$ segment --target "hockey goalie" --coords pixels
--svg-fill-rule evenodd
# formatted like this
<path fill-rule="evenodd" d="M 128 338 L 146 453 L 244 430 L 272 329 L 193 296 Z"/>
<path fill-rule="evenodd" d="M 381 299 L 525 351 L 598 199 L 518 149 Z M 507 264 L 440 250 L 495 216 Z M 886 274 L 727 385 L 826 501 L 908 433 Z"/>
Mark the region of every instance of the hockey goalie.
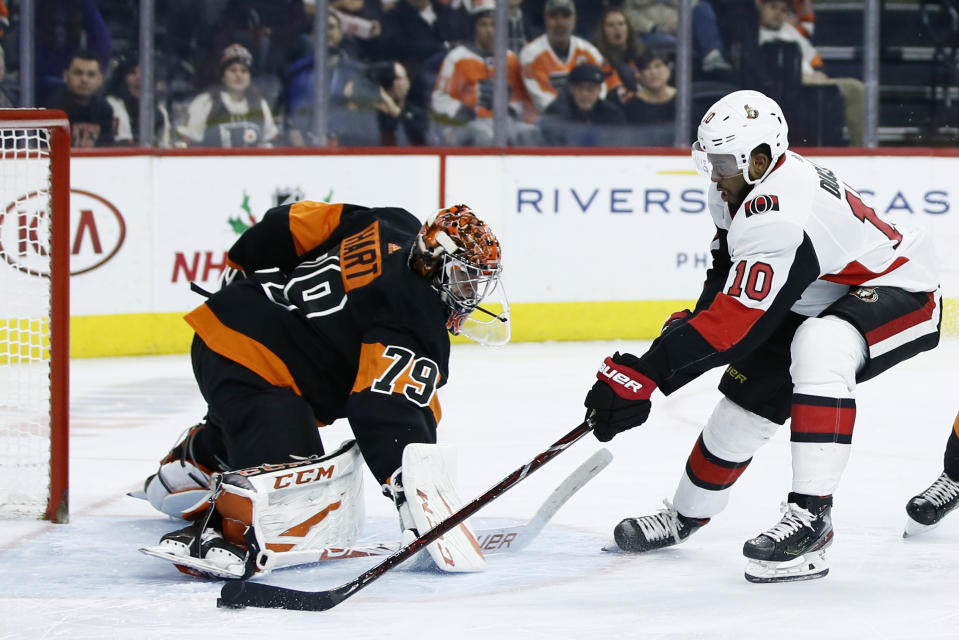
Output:
<path fill-rule="evenodd" d="M 172 561 L 187 572 L 224 577 L 245 577 L 317 558 L 317 554 L 348 546 L 358 537 L 364 518 L 361 459 L 395 505 L 406 537 L 423 532 L 459 506 L 450 451 L 435 444 L 441 414 L 437 391 L 449 378 L 450 335 L 464 335 L 482 344 L 502 344 L 509 340 L 509 306 L 500 282 L 501 258 L 499 240 L 468 206 L 458 205 L 436 212 L 424 224 L 406 210 L 304 201 L 269 209 L 260 222 L 244 232 L 229 251 L 223 286 L 185 318 L 195 331 L 191 355 L 195 378 L 208 407 L 207 416 L 181 439 L 145 484 L 145 496 L 160 511 L 195 523 L 166 535 L 146 552 Z M 446 572 L 482 570 L 485 560 L 467 526 L 449 532 L 427 548 L 435 564 Z M 327 454 L 318 427 L 346 417 L 355 439 Z"/>

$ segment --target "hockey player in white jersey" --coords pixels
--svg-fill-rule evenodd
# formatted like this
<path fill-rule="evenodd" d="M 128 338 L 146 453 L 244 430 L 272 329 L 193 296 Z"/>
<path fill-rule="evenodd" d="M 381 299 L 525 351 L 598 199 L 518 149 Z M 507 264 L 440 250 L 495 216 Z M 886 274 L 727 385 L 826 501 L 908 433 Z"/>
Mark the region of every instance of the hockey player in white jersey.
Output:
<path fill-rule="evenodd" d="M 849 456 L 856 416 L 855 385 L 939 343 L 941 300 L 931 241 L 921 232 L 884 221 L 837 173 L 788 150 L 788 127 L 777 102 L 756 91 L 736 91 L 708 108 L 700 123 L 692 154 L 700 173 L 711 180 L 707 205 L 716 228 L 711 247 L 713 262 L 694 310 L 673 313 L 660 335 L 642 356 L 617 353 L 605 360 L 584 403 L 596 436 L 602 441 L 647 421 L 655 388 L 668 395 L 712 367 L 727 366 L 718 388 L 723 394 L 693 448 L 672 501 L 658 514 L 624 519 L 614 530 L 616 542 L 625 551 L 642 552 L 678 544 L 725 508 L 731 488 L 759 448 L 789 418 L 793 479 L 780 522 L 745 543 L 746 578 L 754 583 L 819 578 L 828 572 L 824 550 L 832 543 L 831 503 Z"/>

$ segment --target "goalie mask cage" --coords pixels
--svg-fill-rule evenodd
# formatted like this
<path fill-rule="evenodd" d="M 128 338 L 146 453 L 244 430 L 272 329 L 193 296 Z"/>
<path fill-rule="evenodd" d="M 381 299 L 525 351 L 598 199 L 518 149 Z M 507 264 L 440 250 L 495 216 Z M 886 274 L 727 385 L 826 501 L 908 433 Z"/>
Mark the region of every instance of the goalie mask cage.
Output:
<path fill-rule="evenodd" d="M 43 517 L 60 523 L 68 520 L 69 232 L 69 170 L 70 126 L 63 111 L 38 109 L 0 109 L 0 293 L 0 479 L 0 518 L 23 517 Z"/>

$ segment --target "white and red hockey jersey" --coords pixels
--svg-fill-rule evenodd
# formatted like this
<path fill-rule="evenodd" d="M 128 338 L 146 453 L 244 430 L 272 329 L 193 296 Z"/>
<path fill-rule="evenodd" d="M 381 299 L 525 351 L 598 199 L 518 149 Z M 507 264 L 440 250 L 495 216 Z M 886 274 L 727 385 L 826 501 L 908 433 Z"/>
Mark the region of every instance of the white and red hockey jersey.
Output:
<path fill-rule="evenodd" d="M 932 241 L 922 229 L 894 225 L 881 217 L 832 171 L 788 150 L 765 178 L 756 184 L 736 211 L 732 211 L 712 183 L 706 201 L 717 230 L 712 247 L 713 263 L 695 310 L 683 326 L 660 337 L 642 358 L 642 372 L 655 380 L 666 394 L 711 368 L 728 363 L 752 350 L 768 337 L 789 312 L 811 317 L 816 316 L 854 287 L 891 286 L 914 292 L 934 292 L 939 284 Z"/>

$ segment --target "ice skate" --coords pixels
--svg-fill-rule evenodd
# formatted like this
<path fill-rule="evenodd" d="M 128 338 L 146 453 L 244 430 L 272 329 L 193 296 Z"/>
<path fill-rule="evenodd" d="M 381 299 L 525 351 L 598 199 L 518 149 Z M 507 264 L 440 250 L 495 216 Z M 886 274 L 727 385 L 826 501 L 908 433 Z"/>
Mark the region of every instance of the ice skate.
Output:
<path fill-rule="evenodd" d="M 614 537 L 617 545 L 622 551 L 640 553 L 675 545 L 684 541 L 696 530 L 709 522 L 708 518 L 697 519 L 684 516 L 676 511 L 668 500 L 663 500 L 666 508 L 653 515 L 624 519 L 614 528 Z"/>
<path fill-rule="evenodd" d="M 826 548 L 833 542 L 833 530 L 831 520 L 832 496 L 820 497 L 789 493 L 788 502 L 782 506 L 784 515 L 778 524 L 744 544 L 743 552 L 748 561 L 744 576 L 749 582 L 762 583 L 807 580 L 825 577 L 829 570 L 825 555 Z"/>
<path fill-rule="evenodd" d="M 925 532 L 936 527 L 947 514 L 959 506 L 959 483 L 943 472 L 930 487 L 918 495 L 914 496 L 906 505 L 907 519 L 903 537 L 911 537 Z"/>
<path fill-rule="evenodd" d="M 183 573 L 198 577 L 235 579 L 244 576 L 246 569 L 247 551 L 227 542 L 219 531 L 213 527 L 206 527 L 201 534 L 199 522 L 163 535 L 158 544 L 140 549 L 145 554 L 172 562 L 177 569 Z M 196 543 L 199 533 L 199 544 Z"/>

